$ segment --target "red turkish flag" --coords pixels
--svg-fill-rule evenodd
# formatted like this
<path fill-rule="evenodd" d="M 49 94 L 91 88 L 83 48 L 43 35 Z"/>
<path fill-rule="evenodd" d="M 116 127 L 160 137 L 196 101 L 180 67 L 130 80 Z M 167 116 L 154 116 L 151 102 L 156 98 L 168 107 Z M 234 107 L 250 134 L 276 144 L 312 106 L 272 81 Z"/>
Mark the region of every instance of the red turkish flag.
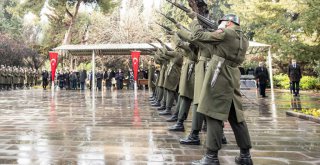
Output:
<path fill-rule="evenodd" d="M 132 62 L 133 66 L 134 76 L 134 80 L 137 81 L 138 77 L 138 73 L 139 63 L 140 53 L 142 52 L 138 51 L 131 51 Z"/>
<path fill-rule="evenodd" d="M 53 82 L 55 78 L 55 74 L 58 63 L 58 53 L 56 52 L 49 52 L 50 60 L 51 68 L 52 80 Z"/>

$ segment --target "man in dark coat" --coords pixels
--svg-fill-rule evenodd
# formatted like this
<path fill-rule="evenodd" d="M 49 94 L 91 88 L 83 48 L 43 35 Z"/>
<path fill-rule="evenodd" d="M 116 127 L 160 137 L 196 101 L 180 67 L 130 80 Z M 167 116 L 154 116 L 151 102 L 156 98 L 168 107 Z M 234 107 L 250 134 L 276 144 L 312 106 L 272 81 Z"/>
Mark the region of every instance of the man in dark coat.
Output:
<path fill-rule="evenodd" d="M 104 76 L 105 81 L 106 85 L 106 89 L 109 89 L 107 90 L 111 89 L 112 83 L 113 73 L 112 75 L 112 71 L 109 67 L 108 71 L 105 71 Z"/>
<path fill-rule="evenodd" d="M 42 82 L 43 88 L 45 91 L 48 84 L 48 81 L 49 75 L 48 71 L 44 70 L 42 73 Z"/>
<path fill-rule="evenodd" d="M 87 78 L 87 74 L 86 70 L 82 70 L 80 73 L 80 80 L 79 78 L 80 84 L 80 89 L 83 90 L 85 89 L 85 83 Z"/>
<path fill-rule="evenodd" d="M 269 75 L 266 67 L 265 67 L 263 62 L 259 62 L 259 66 L 255 69 L 255 77 L 259 85 L 259 88 L 260 94 L 262 97 L 266 97 L 265 92 L 267 84 L 269 81 Z"/>
<path fill-rule="evenodd" d="M 295 59 L 293 59 L 291 65 L 289 65 L 288 70 L 288 75 L 290 79 L 290 89 L 296 97 L 299 93 L 299 83 L 302 76 L 301 71 L 301 69 L 299 65 L 297 64 Z"/>
<path fill-rule="evenodd" d="M 115 76 L 115 78 L 117 82 L 117 88 L 118 90 L 123 89 L 123 86 L 124 74 L 121 69 L 119 69 Z"/>
<path fill-rule="evenodd" d="M 97 89 L 100 91 L 102 88 L 102 84 L 103 74 L 101 70 L 98 70 L 98 72 L 96 74 L 97 85 Z"/>
<path fill-rule="evenodd" d="M 60 89 L 63 89 L 64 85 L 64 75 L 61 69 L 59 73 L 58 72 L 58 77 L 57 77 L 59 84 Z"/>

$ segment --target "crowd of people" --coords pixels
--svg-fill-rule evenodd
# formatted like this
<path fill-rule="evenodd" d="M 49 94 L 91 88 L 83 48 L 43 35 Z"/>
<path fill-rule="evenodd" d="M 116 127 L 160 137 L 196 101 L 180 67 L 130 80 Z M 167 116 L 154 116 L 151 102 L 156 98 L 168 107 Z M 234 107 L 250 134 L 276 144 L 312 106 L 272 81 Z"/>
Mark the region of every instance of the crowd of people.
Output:
<path fill-rule="evenodd" d="M 125 84 L 128 89 L 133 89 L 134 79 L 134 75 L 132 69 L 130 68 L 125 73 L 121 68 L 116 71 L 110 68 L 106 70 L 97 69 L 95 72 L 95 83 L 96 81 L 95 88 L 98 90 L 102 90 L 104 85 L 107 90 L 113 88 L 119 90 L 123 89 Z M 72 90 L 76 90 L 78 89 L 83 90 L 87 87 L 92 90 L 92 80 L 93 76 L 91 71 L 81 70 L 80 71 L 74 70 L 70 71 L 68 69 L 58 71 L 56 74 L 55 84 L 61 89 Z M 42 81 L 43 89 L 47 88 L 51 81 L 51 73 L 43 69 L 42 74 Z M 148 70 L 144 69 L 139 69 L 138 76 L 139 79 L 148 79 Z M 139 89 L 141 89 L 144 87 L 140 84 Z M 149 88 L 146 85 L 145 88 Z"/>
<path fill-rule="evenodd" d="M 24 89 L 22 88 L 27 87 L 29 88 L 37 84 L 37 81 L 39 77 L 39 72 L 38 74 L 37 70 L 30 68 L 25 68 L 17 66 L 7 66 L 1 65 L 0 70 L 0 90 L 9 90 Z"/>

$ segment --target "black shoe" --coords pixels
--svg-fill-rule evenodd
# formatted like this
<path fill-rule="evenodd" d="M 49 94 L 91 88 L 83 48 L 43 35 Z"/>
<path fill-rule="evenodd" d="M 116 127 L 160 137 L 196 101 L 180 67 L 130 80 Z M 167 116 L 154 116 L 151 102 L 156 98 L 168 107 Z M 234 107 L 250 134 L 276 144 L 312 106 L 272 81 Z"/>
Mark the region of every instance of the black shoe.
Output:
<path fill-rule="evenodd" d="M 150 105 L 153 107 L 157 107 L 161 106 L 160 102 L 156 102 L 156 103 Z"/>
<path fill-rule="evenodd" d="M 164 110 L 164 111 L 159 113 L 159 115 L 171 115 L 171 109 L 168 109 Z"/>
<path fill-rule="evenodd" d="M 253 165 L 253 160 L 252 162 L 251 156 L 249 150 L 250 149 L 240 149 L 240 155 L 235 157 L 235 162 L 240 165 Z"/>
<path fill-rule="evenodd" d="M 227 140 L 223 132 L 222 139 L 222 144 L 227 144 Z"/>
<path fill-rule="evenodd" d="M 184 126 L 182 121 L 178 121 L 176 124 L 168 128 L 169 131 L 173 131 L 184 132 L 185 131 Z"/>
<path fill-rule="evenodd" d="M 200 142 L 199 135 L 195 134 L 196 133 L 192 133 L 186 138 L 180 139 L 180 144 L 191 145 L 200 145 Z"/>
<path fill-rule="evenodd" d="M 166 106 L 162 106 L 156 109 L 159 111 L 161 111 L 166 109 Z"/>
<path fill-rule="evenodd" d="M 214 152 L 213 152 L 209 154 L 210 153 L 205 154 L 205 155 L 201 160 L 195 161 L 192 162 L 192 165 L 220 165 L 218 157 L 218 151 Z"/>
<path fill-rule="evenodd" d="M 169 122 L 176 122 L 178 119 L 177 115 L 173 115 L 168 119 L 165 121 Z"/>

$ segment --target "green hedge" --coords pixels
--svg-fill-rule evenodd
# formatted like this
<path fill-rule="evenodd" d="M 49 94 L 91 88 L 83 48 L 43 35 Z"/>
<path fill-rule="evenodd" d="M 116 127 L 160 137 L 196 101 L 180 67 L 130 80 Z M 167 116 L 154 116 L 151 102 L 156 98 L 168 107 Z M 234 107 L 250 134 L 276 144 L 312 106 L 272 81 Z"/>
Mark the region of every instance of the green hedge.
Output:
<path fill-rule="evenodd" d="M 309 76 L 303 76 L 301 80 L 300 81 L 300 89 L 305 90 L 316 89 L 320 89 L 320 79 L 315 77 Z M 289 89 L 290 85 L 290 81 L 288 76 L 285 74 L 278 74 L 280 75 L 275 75 L 273 76 L 274 86 L 278 88 L 285 89 Z"/>

